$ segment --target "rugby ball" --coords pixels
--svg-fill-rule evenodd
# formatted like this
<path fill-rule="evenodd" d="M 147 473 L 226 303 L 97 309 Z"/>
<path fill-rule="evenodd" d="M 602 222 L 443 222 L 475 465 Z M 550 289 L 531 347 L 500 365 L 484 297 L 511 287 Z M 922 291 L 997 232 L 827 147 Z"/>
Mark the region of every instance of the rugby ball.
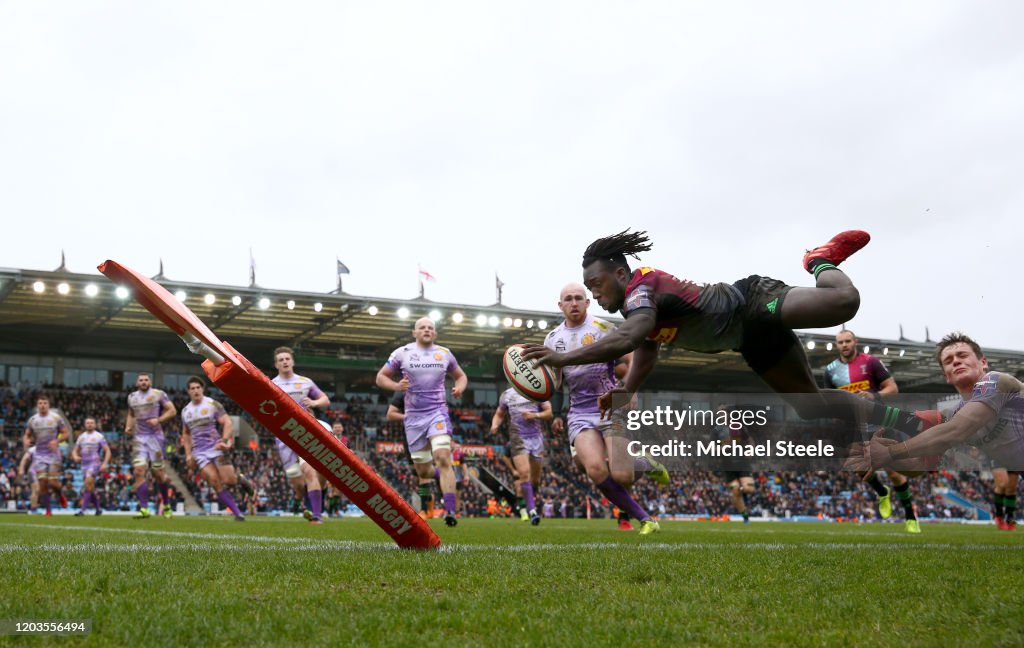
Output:
<path fill-rule="evenodd" d="M 551 371 L 547 366 L 535 367 L 531 361 L 525 359 L 520 355 L 525 345 L 517 344 L 507 348 L 503 356 L 502 366 L 506 379 L 515 390 L 524 397 L 535 402 L 543 402 L 549 400 L 554 393 L 555 381 Z"/>

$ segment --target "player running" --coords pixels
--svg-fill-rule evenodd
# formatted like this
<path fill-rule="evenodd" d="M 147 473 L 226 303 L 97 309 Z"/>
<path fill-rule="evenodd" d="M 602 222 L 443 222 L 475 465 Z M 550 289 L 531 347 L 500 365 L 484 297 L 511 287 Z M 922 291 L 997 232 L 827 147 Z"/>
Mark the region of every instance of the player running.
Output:
<path fill-rule="evenodd" d="M 852 331 L 844 330 L 835 335 L 839 357 L 826 366 L 824 373 L 826 387 L 850 392 L 870 401 L 881 401 L 883 396 L 894 395 L 899 391 L 897 383 L 880 359 L 857 350 L 858 339 Z M 906 476 L 893 470 L 888 469 L 887 473 L 905 513 L 905 530 L 910 533 L 920 533 L 921 529 L 914 508 L 909 482 Z M 876 470 L 863 475 L 864 480 L 879 496 L 879 514 L 884 520 L 892 516 L 892 506 L 889 488 L 881 483 Z"/>
<path fill-rule="evenodd" d="M 186 462 L 189 467 L 199 472 L 213 491 L 217 494 L 218 501 L 232 512 L 236 521 L 246 521 L 228 487 L 236 482 L 234 468 L 224 462 L 224 453 L 233 448 L 234 440 L 232 423 L 222 404 L 204 395 L 205 381 L 197 376 L 191 376 L 187 381 L 187 389 L 190 402 L 183 408 L 181 416 L 183 425 L 181 439 L 186 455 Z"/>
<path fill-rule="evenodd" d="M 28 475 L 30 487 L 29 512 L 33 512 L 39 506 L 39 498 L 40 486 L 38 476 L 36 470 L 36 464 L 34 461 L 36 450 L 35 445 L 27 448 L 19 462 L 17 473 L 18 478 L 23 478 Z"/>
<path fill-rule="evenodd" d="M 162 425 L 177 415 L 177 410 L 164 391 L 152 387 L 149 373 L 143 372 L 138 375 L 136 383 L 137 390 L 128 395 L 128 411 L 125 428 L 126 436 L 134 436 L 133 453 L 133 472 L 135 480 L 133 487 L 137 494 L 139 502 L 137 518 L 144 519 L 150 517 L 149 502 L 149 488 L 146 476 L 147 468 L 151 469 L 157 493 L 163 507 L 163 514 L 166 519 L 172 516 L 169 481 L 163 467 L 165 439 Z"/>
<path fill-rule="evenodd" d="M 507 418 L 509 422 L 509 453 L 525 502 L 525 514 L 534 527 L 540 523 L 541 517 L 537 510 L 535 495 L 540 486 L 540 479 L 544 453 L 543 422 L 553 419 L 551 402 L 540 403 L 527 399 L 510 387 L 499 397 L 499 404 L 492 418 L 490 430 L 491 434 L 496 434 L 500 426 Z"/>
<path fill-rule="evenodd" d="M 943 454 L 947 449 L 969 442 L 986 453 L 996 468 L 1019 474 L 1024 468 L 1024 388 L 1014 376 L 989 370 L 988 361 L 977 342 L 962 333 L 947 334 L 938 344 L 936 355 L 946 380 L 960 395 L 961 399 L 949 420 L 938 424 L 905 442 L 897 442 L 875 434 L 861 460 L 850 464 L 854 469 L 892 467 L 902 470 L 921 470 L 923 462 L 920 458 Z M 1016 528 L 1015 520 L 1006 517 L 999 528 L 1010 531 Z M 1014 490 L 1008 497 L 1004 492 L 1004 506 L 1009 496 L 1012 507 L 1016 505 L 1015 483 Z"/>
<path fill-rule="evenodd" d="M 308 503 L 308 508 L 303 510 L 303 515 L 314 525 L 321 524 L 323 501 L 320 477 L 313 468 L 299 457 L 291 448 L 275 437 L 275 444 L 296 498 L 296 505 L 304 501 Z M 326 408 L 330 402 L 329 398 L 312 380 L 294 372 L 294 353 L 291 348 L 283 346 L 274 350 L 275 367 L 279 373 L 271 380 L 289 395 L 293 400 L 312 414 L 314 408 Z"/>
<path fill-rule="evenodd" d="M 634 480 L 638 461 L 627 452 L 628 440 L 619 433 L 620 427 L 601 417 L 598 402 L 600 396 L 616 388 L 616 366 L 619 355 L 597 363 L 568 366 L 561 373 L 569 389 L 570 405 L 566 426 L 558 417 L 553 424 L 553 432 L 567 431 L 571 451 L 597 488 L 612 504 L 641 522 L 641 536 L 660 531 L 660 525 L 630 494 L 628 490 Z M 584 286 L 571 282 L 561 289 L 558 305 L 566 319 L 547 335 L 543 346 L 555 355 L 570 354 L 599 344 L 617 330 L 609 324 L 587 313 L 589 303 Z M 642 467 L 661 483 L 668 483 L 668 474 L 664 467 L 642 457 Z"/>
<path fill-rule="evenodd" d="M 37 397 L 37 412 L 29 418 L 22 442 L 26 448 L 34 445 L 36 449 L 33 464 L 39 483 L 39 493 L 40 505 L 45 508 L 45 517 L 52 517 L 52 498 L 61 498 L 61 480 L 63 459 L 58 445 L 69 437 L 69 430 L 63 418 L 55 412 L 51 411 L 49 398 L 44 393 Z"/>
<path fill-rule="evenodd" d="M 436 330 L 433 320 L 422 318 L 415 322 L 412 334 L 415 341 L 395 350 L 377 374 L 376 383 L 378 387 L 405 394 L 403 424 L 413 464 L 422 485 L 433 478 L 433 463 L 438 468 L 445 511 L 446 526 L 456 526 L 456 479 L 452 464 L 451 449 L 451 424 L 445 394 L 445 378 L 450 375 L 455 381 L 451 392 L 453 399 L 460 400 L 469 380 L 449 349 L 436 345 Z M 397 381 L 392 377 L 399 372 L 402 378 Z"/>
<path fill-rule="evenodd" d="M 84 478 L 84 489 L 81 502 L 81 509 L 75 516 L 84 516 L 91 502 L 95 507 L 95 515 L 102 515 L 102 510 L 96 490 L 96 478 L 106 470 L 111 459 L 111 451 L 104 435 L 97 430 L 96 419 L 89 417 L 84 420 L 84 431 L 79 435 L 73 448 L 71 457 L 73 461 L 80 463 Z"/>
<path fill-rule="evenodd" d="M 625 258 L 652 249 L 645 232 L 626 231 L 592 242 L 583 255 L 584 283 L 601 307 L 610 312 L 621 312 L 627 321 L 600 341 L 563 352 L 540 345 L 529 346 L 522 355 L 540 365 L 565 367 L 607 362 L 633 351 L 633 358 L 623 386 L 611 390 L 600 398 L 602 412 L 617 406 L 629 401 L 646 380 L 657 362 L 659 345 L 675 343 L 685 349 L 708 353 L 738 350 L 749 366 L 803 418 L 838 418 L 851 423 L 866 422 L 916 434 L 925 426 L 912 414 L 839 391 L 818 389 L 804 351 L 792 329 L 836 326 L 852 319 L 859 308 L 860 296 L 850 279 L 836 267 L 869 242 L 871 236 L 861 231 L 845 231 L 804 256 L 803 265 L 817 280 L 814 288 L 792 287 L 771 278 L 753 275 L 732 283 L 698 284 L 646 266 L 632 272 Z M 846 445 L 855 441 L 852 428 L 845 438 L 836 442 Z"/>

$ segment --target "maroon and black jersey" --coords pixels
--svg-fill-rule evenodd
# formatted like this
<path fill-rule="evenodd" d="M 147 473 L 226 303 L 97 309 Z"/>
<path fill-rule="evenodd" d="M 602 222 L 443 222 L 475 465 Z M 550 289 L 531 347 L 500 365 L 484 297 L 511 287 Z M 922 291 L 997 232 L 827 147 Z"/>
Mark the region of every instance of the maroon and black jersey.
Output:
<path fill-rule="evenodd" d="M 741 348 L 743 339 L 743 320 L 741 309 L 746 302 L 744 296 L 736 286 L 726 283 L 698 284 L 649 267 L 642 267 L 635 270 L 625 290 L 625 300 L 620 312 L 626 319 L 641 309 L 654 310 L 656 324 L 647 339 L 664 344 L 675 343 L 685 349 L 709 353 Z"/>

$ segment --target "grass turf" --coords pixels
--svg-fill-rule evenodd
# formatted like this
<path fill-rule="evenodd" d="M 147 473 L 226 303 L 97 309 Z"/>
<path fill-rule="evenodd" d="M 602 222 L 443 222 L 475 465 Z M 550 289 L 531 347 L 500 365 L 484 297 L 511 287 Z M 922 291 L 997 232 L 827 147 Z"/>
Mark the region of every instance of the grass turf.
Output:
<path fill-rule="evenodd" d="M 1015 593 L 1024 569 L 1024 533 L 999 532 L 993 527 L 926 524 L 920 537 L 904 534 L 901 525 L 763 524 L 662 522 L 663 532 L 646 538 L 617 530 L 613 521 L 546 520 L 537 528 L 517 520 L 462 520 L 454 530 L 435 524 L 447 547 L 440 552 L 400 551 L 367 519 L 332 520 L 317 528 L 294 519 L 252 519 L 242 524 L 216 518 L 149 519 L 0 516 L 0 563 L 7 595 L 0 598 L 0 620 L 92 618 L 91 634 L 69 640 L 78 645 L 525 645 L 621 645 L 635 641 L 647 645 L 858 645 L 1019 644 L 1024 642 L 1024 617 Z M 30 638 L 26 643 L 67 643 L 67 637 Z"/>

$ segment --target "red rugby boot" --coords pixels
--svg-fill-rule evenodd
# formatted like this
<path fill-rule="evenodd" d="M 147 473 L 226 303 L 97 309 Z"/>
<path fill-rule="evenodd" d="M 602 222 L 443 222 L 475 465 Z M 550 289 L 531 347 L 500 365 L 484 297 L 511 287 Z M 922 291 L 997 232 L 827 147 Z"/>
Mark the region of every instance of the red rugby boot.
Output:
<path fill-rule="evenodd" d="M 870 240 L 870 233 L 858 230 L 850 230 L 839 233 L 827 243 L 807 252 L 803 258 L 803 265 L 807 271 L 813 273 L 810 267 L 810 261 L 817 259 L 825 260 L 833 265 L 837 266 L 866 245 Z"/>

